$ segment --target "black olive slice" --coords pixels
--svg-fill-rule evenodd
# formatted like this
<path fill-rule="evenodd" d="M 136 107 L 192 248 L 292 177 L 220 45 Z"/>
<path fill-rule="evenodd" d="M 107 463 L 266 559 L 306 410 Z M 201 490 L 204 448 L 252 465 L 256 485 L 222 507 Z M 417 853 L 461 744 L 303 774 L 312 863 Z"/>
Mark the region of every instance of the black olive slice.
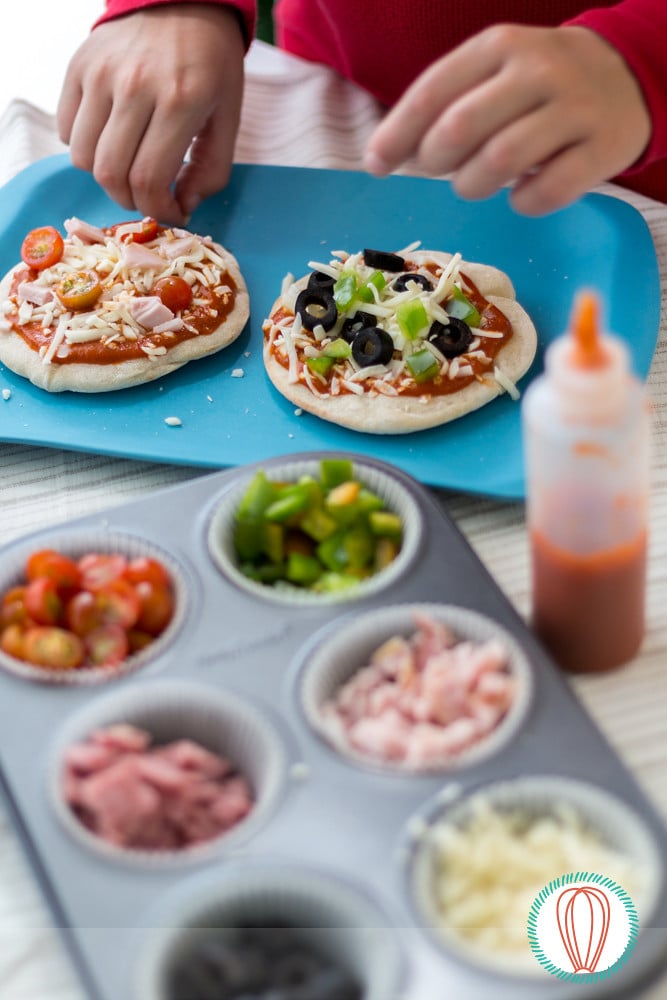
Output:
<path fill-rule="evenodd" d="M 308 282 L 307 289 L 310 291 L 333 294 L 333 289 L 335 282 L 335 278 L 329 275 L 319 271 L 311 272 Z"/>
<path fill-rule="evenodd" d="M 301 316 L 303 327 L 311 331 L 320 324 L 325 331 L 331 330 L 337 321 L 337 309 L 333 296 L 324 292 L 306 289 L 298 294 L 295 305 L 295 313 Z"/>
<path fill-rule="evenodd" d="M 404 270 L 405 266 L 405 260 L 397 254 L 367 248 L 363 250 L 364 261 L 367 266 L 390 272 L 396 272 Z"/>
<path fill-rule="evenodd" d="M 406 291 L 408 282 L 412 281 L 425 290 L 432 290 L 434 286 L 428 277 L 418 272 L 406 272 L 393 281 L 392 288 L 398 292 Z"/>
<path fill-rule="evenodd" d="M 352 354 L 357 363 L 362 367 L 367 367 L 377 364 L 386 364 L 391 360 L 394 349 L 393 340 L 388 332 L 377 327 L 365 327 L 357 333 L 352 343 Z"/>
<path fill-rule="evenodd" d="M 451 359 L 464 353 L 472 342 L 473 336 L 469 326 L 462 320 L 455 317 L 450 317 L 449 323 L 445 325 L 437 320 L 431 326 L 427 338 L 446 358 Z"/>
<path fill-rule="evenodd" d="M 361 311 L 357 311 L 354 315 L 345 319 L 341 328 L 340 336 L 349 343 L 352 343 L 356 335 L 363 329 L 367 327 L 373 327 L 377 319 L 371 314 Z"/>

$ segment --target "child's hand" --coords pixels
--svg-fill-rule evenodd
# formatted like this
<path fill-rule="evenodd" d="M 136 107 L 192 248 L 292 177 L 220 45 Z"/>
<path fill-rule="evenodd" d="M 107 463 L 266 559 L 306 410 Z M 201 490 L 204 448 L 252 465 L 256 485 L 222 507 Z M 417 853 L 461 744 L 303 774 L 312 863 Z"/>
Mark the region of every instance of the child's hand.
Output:
<path fill-rule="evenodd" d="M 155 7 L 107 22 L 96 28 L 74 56 L 67 72 L 57 114 L 60 138 L 69 145 L 74 166 L 90 171 L 115 202 L 166 222 L 183 223 L 200 200 L 222 188 L 228 180 L 242 101 L 244 44 L 237 15 L 228 8 L 202 4 Z M 183 165 L 184 156 L 194 139 L 189 164 Z"/>
<path fill-rule="evenodd" d="M 512 203 L 517 211 L 534 216 L 564 207 L 598 183 L 622 172 L 639 158 L 651 137 L 651 122 L 640 87 L 621 55 L 595 32 L 579 27 L 547 29 L 502 24 L 486 30 L 430 66 L 410 87 L 373 134 L 367 148 L 365 164 L 371 173 L 386 174 L 414 155 L 419 168 L 432 175 L 451 174 L 455 190 L 464 198 L 485 198 L 506 184 L 513 183 Z"/>

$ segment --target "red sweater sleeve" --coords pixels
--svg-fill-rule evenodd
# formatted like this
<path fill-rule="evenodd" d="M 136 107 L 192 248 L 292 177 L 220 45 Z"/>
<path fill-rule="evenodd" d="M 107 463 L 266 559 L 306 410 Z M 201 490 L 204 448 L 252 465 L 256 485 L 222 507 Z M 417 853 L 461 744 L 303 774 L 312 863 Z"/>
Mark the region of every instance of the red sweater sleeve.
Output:
<path fill-rule="evenodd" d="M 636 170 L 667 156 L 667 59 L 665 53 L 665 43 L 667 39 L 667 3 L 663 0 L 626 0 L 611 7 L 592 9 L 565 23 L 586 27 L 594 31 L 604 38 L 619 51 L 635 75 L 642 89 L 652 120 L 652 136 L 648 147 L 640 162 L 634 166 Z"/>
<path fill-rule="evenodd" d="M 97 20 L 94 27 L 106 21 L 144 8 L 156 6 L 165 6 L 171 3 L 216 3 L 221 6 L 228 6 L 237 10 L 241 18 L 244 28 L 246 43 L 247 48 L 254 37 L 256 21 L 256 0 L 107 0 L 105 13 Z"/>

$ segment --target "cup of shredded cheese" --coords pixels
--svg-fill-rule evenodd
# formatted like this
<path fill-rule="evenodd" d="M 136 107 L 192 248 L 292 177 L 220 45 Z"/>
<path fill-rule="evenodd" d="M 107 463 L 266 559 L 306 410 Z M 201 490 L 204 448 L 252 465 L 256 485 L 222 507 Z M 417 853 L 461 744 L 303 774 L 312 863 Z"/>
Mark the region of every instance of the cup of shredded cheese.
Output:
<path fill-rule="evenodd" d="M 526 777 L 490 785 L 442 809 L 432 810 L 429 818 L 414 819 L 410 825 L 412 843 L 410 873 L 412 899 L 421 922 L 449 952 L 475 964 L 513 975 L 544 975 L 531 951 L 526 930 L 531 904 L 547 884 L 568 873 L 593 872 L 612 879 L 631 896 L 642 924 L 647 922 L 654 908 L 662 874 L 660 855 L 652 835 L 638 815 L 619 799 L 596 786 L 556 776 L 547 775 Z"/>

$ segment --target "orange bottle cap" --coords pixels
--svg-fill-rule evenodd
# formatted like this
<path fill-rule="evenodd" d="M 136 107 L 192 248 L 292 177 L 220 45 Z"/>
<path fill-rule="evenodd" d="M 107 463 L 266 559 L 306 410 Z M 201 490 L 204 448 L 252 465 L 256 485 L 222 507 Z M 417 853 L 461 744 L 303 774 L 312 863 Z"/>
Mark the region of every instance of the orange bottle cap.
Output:
<path fill-rule="evenodd" d="M 608 355 L 602 343 L 599 326 L 599 301 L 596 295 L 589 291 L 583 291 L 576 299 L 571 327 L 575 343 L 572 361 L 576 367 L 587 369 L 599 368 L 607 364 L 609 360 Z"/>

